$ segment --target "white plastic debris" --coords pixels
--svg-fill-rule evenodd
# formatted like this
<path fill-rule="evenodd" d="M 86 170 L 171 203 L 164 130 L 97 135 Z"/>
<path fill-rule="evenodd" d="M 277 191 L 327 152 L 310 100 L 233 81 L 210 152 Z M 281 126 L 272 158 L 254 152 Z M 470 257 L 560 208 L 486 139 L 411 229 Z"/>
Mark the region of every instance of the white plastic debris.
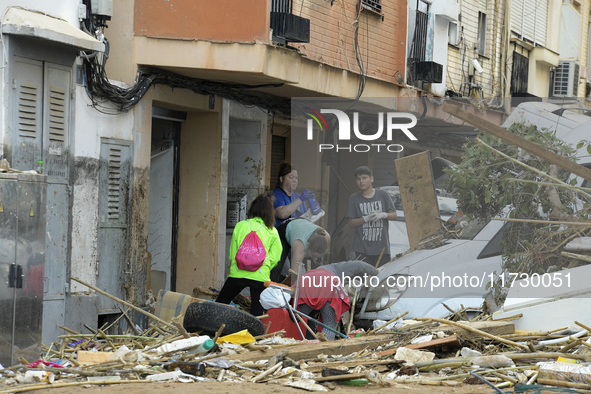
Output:
<path fill-rule="evenodd" d="M 591 237 L 579 237 L 574 239 L 565 245 L 564 250 L 569 251 L 591 251 Z"/>
<path fill-rule="evenodd" d="M 109 358 L 108 361 L 121 361 L 125 363 L 135 363 L 146 360 L 142 351 L 138 349 L 139 350 L 131 350 L 125 345 L 123 345 L 115 351 Z"/>
<path fill-rule="evenodd" d="M 147 376 L 145 380 L 156 381 L 169 381 L 169 380 L 182 382 L 183 383 L 190 383 L 196 381 L 203 381 L 208 380 L 205 378 L 184 373 L 178 369 L 177 370 L 170 372 L 161 373 Z"/>
<path fill-rule="evenodd" d="M 306 379 L 300 379 L 302 380 L 292 381 L 288 382 L 284 384 L 285 386 L 303 389 L 310 391 L 321 391 L 325 392 L 329 390 L 328 389 L 312 380 Z"/>
<path fill-rule="evenodd" d="M 389 324 L 376 332 L 377 333 L 383 332 L 394 329 L 394 328 L 398 328 L 403 326 L 403 321 L 401 318 Z M 388 323 L 386 321 L 377 319 L 373 321 L 372 325 L 372 329 L 375 329 L 381 326 L 386 323 Z"/>
<path fill-rule="evenodd" d="M 24 375 L 20 375 L 20 374 L 16 376 L 16 380 L 20 383 L 30 383 L 43 382 L 54 383 L 55 376 L 52 372 L 40 370 L 28 370 Z"/>
<path fill-rule="evenodd" d="M 492 355 L 488 356 L 484 356 L 478 357 L 471 359 L 471 363 L 473 366 L 477 366 L 481 368 L 498 368 L 513 367 L 514 365 L 513 361 L 509 357 L 502 355 Z"/>
<path fill-rule="evenodd" d="M 314 373 L 305 371 L 292 367 L 286 367 L 281 370 L 281 374 L 286 374 L 292 372 L 293 372 L 291 376 L 297 377 L 305 379 L 314 379 Z"/>
<path fill-rule="evenodd" d="M 431 334 L 426 335 L 420 336 L 412 340 L 411 343 L 412 344 L 420 343 L 429 341 L 433 339 L 433 335 Z"/>
<path fill-rule="evenodd" d="M 150 375 L 146 377 L 146 380 L 155 381 L 166 381 L 171 380 L 176 381 L 180 377 L 182 373 L 179 369 L 175 371 Z"/>
<path fill-rule="evenodd" d="M 169 343 L 165 344 L 155 349 L 155 352 L 161 355 L 163 354 L 180 351 L 186 350 L 197 347 L 211 337 L 205 335 L 183 339 L 182 339 Z"/>
<path fill-rule="evenodd" d="M 411 349 L 404 347 L 399 347 L 395 355 L 395 359 L 404 361 L 407 363 L 412 364 L 423 361 L 432 361 L 436 355 L 434 353 Z"/>
<path fill-rule="evenodd" d="M 298 342 L 293 338 L 285 338 L 277 336 L 273 336 L 273 337 L 268 338 L 258 341 L 257 344 L 264 345 L 273 345 L 271 344 L 279 345 L 283 345 L 292 344 Z"/>
<path fill-rule="evenodd" d="M 461 356 L 464 357 L 478 357 L 482 356 L 482 353 L 478 351 L 471 349 L 467 347 L 463 347 L 460 352 Z"/>

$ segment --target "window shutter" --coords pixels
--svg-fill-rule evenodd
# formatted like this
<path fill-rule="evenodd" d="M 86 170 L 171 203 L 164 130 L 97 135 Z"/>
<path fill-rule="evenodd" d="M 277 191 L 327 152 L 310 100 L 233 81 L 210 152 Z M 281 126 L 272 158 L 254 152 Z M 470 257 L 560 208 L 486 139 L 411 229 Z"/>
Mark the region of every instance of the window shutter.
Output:
<path fill-rule="evenodd" d="M 100 185 L 99 198 L 99 215 L 101 227 L 115 227 L 119 228 L 127 226 L 129 188 L 131 172 L 131 152 L 130 143 L 126 141 L 104 139 L 101 144 L 100 170 L 99 181 Z"/>
<path fill-rule="evenodd" d="M 38 115 L 39 86 L 36 84 L 24 82 L 18 86 L 18 133 L 20 137 L 35 138 L 38 136 L 39 114 Z"/>
<path fill-rule="evenodd" d="M 56 141 L 63 142 L 65 141 L 66 127 L 66 97 L 67 92 L 62 88 L 54 86 L 49 86 L 49 137 L 50 141 Z"/>
<path fill-rule="evenodd" d="M 13 136 L 15 140 L 13 146 L 12 167 L 19 170 L 37 170 L 37 160 L 42 160 L 42 129 L 43 125 L 42 116 L 43 63 L 26 59 L 15 59 L 14 63 L 13 88 L 14 95 L 13 116 Z"/>
<path fill-rule="evenodd" d="M 548 5 L 548 0 L 513 0 L 511 3 L 511 30 L 523 39 L 544 47 L 547 41 Z"/>
<path fill-rule="evenodd" d="M 69 146 L 69 128 L 71 72 L 69 68 L 63 67 L 58 65 L 46 63 L 45 68 L 44 95 L 44 137 L 43 144 L 45 172 L 49 177 L 64 178 L 68 178 Z"/>
<path fill-rule="evenodd" d="M 120 205 L 121 193 L 121 148 L 117 146 L 111 145 L 109 148 L 108 173 L 108 219 L 119 219 L 121 204 Z"/>

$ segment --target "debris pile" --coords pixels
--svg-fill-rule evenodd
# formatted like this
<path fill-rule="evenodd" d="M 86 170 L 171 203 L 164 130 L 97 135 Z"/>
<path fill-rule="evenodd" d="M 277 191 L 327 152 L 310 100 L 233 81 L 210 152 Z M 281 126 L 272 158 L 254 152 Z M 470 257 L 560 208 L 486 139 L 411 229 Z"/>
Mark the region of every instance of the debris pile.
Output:
<path fill-rule="evenodd" d="M 221 337 L 223 326 L 213 338 L 201 333 L 188 333 L 178 324 L 180 316 L 167 325 L 155 320 L 147 330 L 127 335 L 109 335 L 109 326 L 94 330 L 90 326 L 88 335 L 62 327 L 67 333 L 49 346 L 44 346 L 44 355 L 38 360 L 21 359 L 20 363 L 0 370 L 0 394 L 50 386 L 99 385 L 152 381 L 198 382 L 208 380 L 277 384 L 313 391 L 325 391 L 338 384 L 388 386 L 486 384 L 501 392 L 503 388 L 519 385 L 541 384 L 579 389 L 591 389 L 591 366 L 584 364 L 591 360 L 591 329 L 581 323 L 547 332 L 516 331 L 511 320 L 493 321 L 481 314 L 477 321 L 425 318 L 407 320 L 388 331 L 386 326 L 368 333 L 361 330 L 347 338 L 324 342 L 285 338 L 283 330 L 254 337 L 246 330 Z M 460 312 L 452 317 L 466 319 Z"/>

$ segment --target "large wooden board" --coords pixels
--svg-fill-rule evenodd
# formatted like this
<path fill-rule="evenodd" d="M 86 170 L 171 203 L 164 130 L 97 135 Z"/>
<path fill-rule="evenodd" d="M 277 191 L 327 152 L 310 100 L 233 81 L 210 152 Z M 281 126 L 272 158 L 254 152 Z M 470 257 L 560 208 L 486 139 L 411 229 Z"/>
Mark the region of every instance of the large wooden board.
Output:
<path fill-rule="evenodd" d="M 306 343 L 264 351 L 255 351 L 223 357 L 229 360 L 246 361 L 256 361 L 262 359 L 268 359 L 280 351 L 287 350 L 287 357 L 291 358 L 296 361 L 298 360 L 316 358 L 318 354 L 333 355 L 347 355 L 367 348 L 371 350 L 376 349 L 378 346 L 389 343 L 395 336 L 390 333 L 378 334 L 364 337 L 343 339 L 332 341 L 317 343 Z"/>
<path fill-rule="evenodd" d="M 496 336 L 511 334 L 515 333 L 515 324 L 510 321 L 486 321 L 464 322 L 460 322 L 465 325 L 479 330 Z M 436 329 L 439 331 L 453 332 L 462 338 L 478 338 L 483 336 L 456 326 L 451 326 L 442 330 L 441 326 Z"/>
<path fill-rule="evenodd" d="M 411 250 L 417 249 L 421 240 L 433 234 L 439 230 L 441 226 L 439 216 L 439 211 L 432 173 L 429 154 L 427 151 L 395 160 L 395 165 L 405 217 L 406 224 Z"/>

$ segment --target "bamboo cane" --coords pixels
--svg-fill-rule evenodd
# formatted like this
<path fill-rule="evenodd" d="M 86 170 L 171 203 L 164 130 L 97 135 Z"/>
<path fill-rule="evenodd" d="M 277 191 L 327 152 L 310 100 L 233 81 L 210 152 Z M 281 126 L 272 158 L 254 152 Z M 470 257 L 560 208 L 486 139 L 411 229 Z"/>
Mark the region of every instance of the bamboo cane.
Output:
<path fill-rule="evenodd" d="M 71 277 L 71 279 L 109 298 L 133 309 L 170 328 L 177 330 L 177 329 L 173 324 L 169 323 L 150 313 L 145 311 L 142 309 L 130 303 L 116 297 L 102 290 L 75 277 Z"/>
<path fill-rule="evenodd" d="M 461 323 L 451 321 L 443 319 L 435 318 L 415 318 L 415 320 L 422 321 L 428 321 L 426 320 L 436 321 L 445 324 L 453 325 L 478 334 L 498 341 L 512 346 L 521 348 L 529 352 L 531 351 L 528 346 L 517 343 L 485 332 L 468 326 Z"/>

